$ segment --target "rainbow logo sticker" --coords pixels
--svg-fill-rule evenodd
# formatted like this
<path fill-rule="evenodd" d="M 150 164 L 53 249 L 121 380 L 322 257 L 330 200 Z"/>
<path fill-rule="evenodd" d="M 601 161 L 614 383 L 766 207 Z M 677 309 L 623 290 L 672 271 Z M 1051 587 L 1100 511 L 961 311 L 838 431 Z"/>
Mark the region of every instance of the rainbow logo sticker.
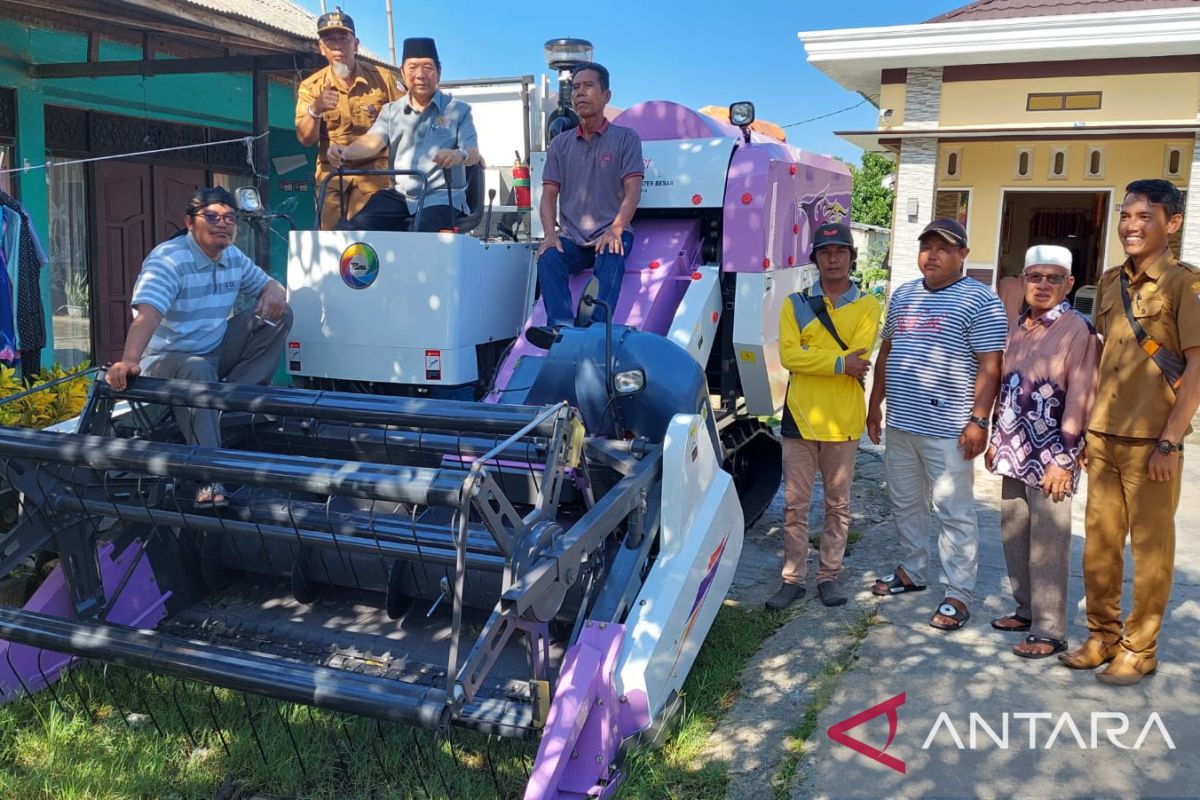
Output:
<path fill-rule="evenodd" d="M 370 245 L 363 243 L 356 243 L 349 246 L 343 251 L 340 261 L 340 272 L 343 280 L 351 289 L 365 289 L 372 285 L 378 277 L 379 269 L 379 262 L 376 252 Z"/>

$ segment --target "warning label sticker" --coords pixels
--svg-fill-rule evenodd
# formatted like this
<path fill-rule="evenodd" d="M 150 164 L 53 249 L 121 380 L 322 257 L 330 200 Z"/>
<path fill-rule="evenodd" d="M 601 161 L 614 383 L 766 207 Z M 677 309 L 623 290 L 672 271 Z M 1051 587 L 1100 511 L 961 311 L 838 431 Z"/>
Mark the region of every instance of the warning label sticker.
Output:
<path fill-rule="evenodd" d="M 302 369 L 301 354 L 301 344 L 297 341 L 289 341 L 287 345 L 287 358 L 289 371 L 298 372 Z"/>
<path fill-rule="evenodd" d="M 432 350 L 425 350 L 425 377 L 427 381 L 438 381 L 442 380 L 442 362 L 440 350 Z"/>

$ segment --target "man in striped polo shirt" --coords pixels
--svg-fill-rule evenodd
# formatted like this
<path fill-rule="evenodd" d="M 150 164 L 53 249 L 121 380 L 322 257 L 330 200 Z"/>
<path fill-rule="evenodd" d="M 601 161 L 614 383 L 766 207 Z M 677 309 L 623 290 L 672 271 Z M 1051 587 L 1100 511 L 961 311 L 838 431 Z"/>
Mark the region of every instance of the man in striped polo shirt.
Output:
<path fill-rule="evenodd" d="M 127 334 L 122 358 L 108 369 L 105 380 L 118 391 L 125 390 L 129 378 L 143 373 L 154 377 L 255 384 L 268 384 L 280 361 L 293 318 L 282 286 L 233 244 L 237 228 L 236 201 L 226 189 L 218 187 L 197 190 L 189 199 L 185 219 L 187 233 L 158 244 L 145 259 L 130 301 L 136 316 Z M 187 443 L 209 447 L 221 447 L 218 411 L 175 407 L 175 415 Z M 223 486 L 215 483 L 199 487 L 196 506 L 226 505 Z M 241 294 L 258 299 L 255 306 L 231 317 L 235 302 Z"/>
<path fill-rule="evenodd" d="M 896 289 L 889 303 L 867 416 L 868 437 L 878 445 L 882 431 L 882 402 L 887 399 L 885 470 L 899 535 L 905 554 L 893 573 L 875 582 L 873 590 L 878 596 L 925 590 L 930 537 L 934 515 L 940 527 L 938 545 L 945 596 L 929 623 L 936 628 L 955 631 L 967 623 L 978 567 L 978 527 L 973 495 L 974 459 L 986 448 L 989 420 L 999 385 L 1001 358 L 1006 342 L 1007 322 L 1002 302 L 988 287 L 962 274 L 968 251 L 966 230 L 954 219 L 935 219 L 921 232 L 918 263 L 923 276 Z"/>

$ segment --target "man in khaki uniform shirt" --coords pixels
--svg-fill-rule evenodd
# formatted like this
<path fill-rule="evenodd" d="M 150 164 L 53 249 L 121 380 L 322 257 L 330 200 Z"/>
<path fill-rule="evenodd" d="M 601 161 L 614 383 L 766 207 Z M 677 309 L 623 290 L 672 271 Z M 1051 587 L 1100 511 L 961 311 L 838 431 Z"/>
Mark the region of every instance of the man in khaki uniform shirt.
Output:
<path fill-rule="evenodd" d="M 1111 662 L 1096 678 L 1110 685 L 1132 685 L 1157 669 L 1156 643 L 1172 586 L 1175 543 L 1175 515 L 1181 491 L 1182 441 L 1200 402 L 1200 269 L 1174 259 L 1167 239 L 1183 225 L 1181 193 L 1164 180 L 1140 180 L 1127 185 L 1118 228 L 1127 260 L 1103 273 L 1097 290 L 1095 325 L 1104 338 L 1098 387 L 1085 447 L 1089 480 L 1083 567 L 1090 637 L 1080 648 L 1059 657 L 1070 668 L 1089 669 Z M 1175 389 L 1138 341 L 1123 306 L 1121 272 L 1128 278 L 1132 314 L 1149 337 L 1163 348 L 1186 358 L 1186 368 Z M 1124 545 L 1128 534 L 1135 566 L 1132 607 L 1122 632 L 1120 616 Z"/>
<path fill-rule="evenodd" d="M 356 57 L 359 41 L 356 37 L 353 20 L 339 9 L 320 16 L 318 20 L 319 50 L 328 62 L 327 66 L 305 79 L 299 86 L 295 117 L 296 136 L 303 146 L 318 145 L 316 173 L 317 190 L 324 177 L 335 170 L 330 164 L 327 153 L 330 144 L 346 145 L 367 132 L 375 121 L 385 104 L 404 96 L 404 90 L 397 76 L 390 71 L 359 62 Z M 320 229 L 332 229 L 337 225 L 343 201 L 347 219 L 362 209 L 370 195 L 393 184 L 389 176 L 347 176 L 330 180 L 320 218 Z M 358 169 L 388 169 L 388 157 L 385 151 L 377 156 L 346 166 Z"/>

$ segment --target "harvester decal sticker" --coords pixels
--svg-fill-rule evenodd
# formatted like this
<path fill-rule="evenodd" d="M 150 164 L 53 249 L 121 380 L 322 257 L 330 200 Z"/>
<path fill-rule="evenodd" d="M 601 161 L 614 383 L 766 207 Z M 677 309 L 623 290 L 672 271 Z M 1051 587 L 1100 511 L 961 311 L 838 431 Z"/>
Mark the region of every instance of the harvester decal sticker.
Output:
<path fill-rule="evenodd" d="M 442 378 L 442 360 L 441 351 L 437 349 L 427 349 L 425 352 L 425 377 L 427 381 L 440 381 Z"/>
<path fill-rule="evenodd" d="M 672 665 L 671 673 L 674 673 L 676 665 L 690 634 L 713 582 L 727 545 L 729 534 L 727 533 L 709 557 L 706 572 L 700 583 L 682 636 L 675 657 L 675 661 Z"/>
<path fill-rule="evenodd" d="M 374 283 L 379 273 L 379 261 L 376 252 L 370 245 L 361 242 L 352 244 L 343 251 L 340 261 L 340 274 L 346 285 L 353 289 L 366 289 Z"/>

